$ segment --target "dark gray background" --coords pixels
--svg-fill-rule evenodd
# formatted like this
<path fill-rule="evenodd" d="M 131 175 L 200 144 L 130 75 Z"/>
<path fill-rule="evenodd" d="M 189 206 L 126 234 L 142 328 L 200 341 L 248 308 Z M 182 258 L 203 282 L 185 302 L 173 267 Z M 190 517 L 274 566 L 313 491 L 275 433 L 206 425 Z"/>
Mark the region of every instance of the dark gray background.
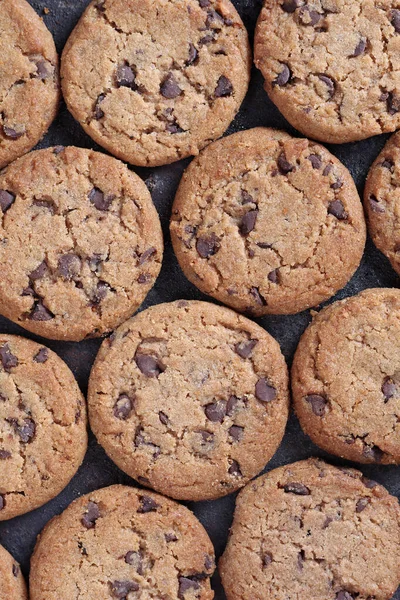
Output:
<path fill-rule="evenodd" d="M 76 497 L 101 487 L 116 483 L 138 485 L 117 468 L 106 456 L 91 433 L 88 452 L 81 468 L 68 487 L 55 499 L 36 511 L 0 524 L 0 542 L 21 562 L 24 573 L 28 574 L 30 557 L 38 534 L 50 518 L 64 510 Z M 213 300 L 203 295 L 185 279 L 174 256 L 169 238 L 168 225 L 172 201 L 183 170 L 190 160 L 184 160 L 169 166 L 147 169 L 135 169 L 148 185 L 162 221 L 166 247 L 162 271 L 154 287 L 141 309 L 151 305 L 180 298 Z M 249 92 L 237 117 L 227 133 L 256 126 L 272 126 L 296 133 L 269 100 L 263 88 L 261 75 L 254 67 Z M 90 369 L 100 344 L 100 340 L 90 340 L 79 343 L 67 343 L 41 340 L 0 316 L 0 331 L 23 335 L 46 344 L 60 355 L 73 371 L 83 392 L 86 393 Z M 89 0 L 29 0 L 54 35 L 58 51 L 62 51 L 64 44 Z M 398 287 L 399 280 L 387 261 L 368 240 L 362 264 L 349 284 L 334 299 L 346 297 L 370 287 Z M 223 552 L 233 513 L 235 494 L 220 500 L 188 504 L 206 528 L 215 546 L 217 558 Z M 368 168 L 385 143 L 387 136 L 379 136 L 365 141 L 328 148 L 350 169 L 361 195 Z M 336 464 L 345 463 L 320 451 L 302 432 L 296 419 L 292 414 L 282 445 L 265 470 L 314 455 L 326 457 Z M 296 316 L 267 317 L 256 320 L 279 341 L 289 364 L 301 334 L 310 320 L 309 310 Z M 58 116 L 39 147 L 61 144 L 73 145 L 101 150 L 83 131 L 68 112 L 63 102 Z M 362 472 L 385 485 L 391 493 L 400 497 L 400 467 L 362 466 Z M 255 23 L 261 7 L 261 0 L 232 0 L 247 26 L 252 43 Z M 225 599 L 218 577 L 214 575 L 213 582 L 217 600 Z M 49 14 L 45 15 L 44 7 L 49 8 Z M 400 588 L 395 597 L 400 600 Z"/>

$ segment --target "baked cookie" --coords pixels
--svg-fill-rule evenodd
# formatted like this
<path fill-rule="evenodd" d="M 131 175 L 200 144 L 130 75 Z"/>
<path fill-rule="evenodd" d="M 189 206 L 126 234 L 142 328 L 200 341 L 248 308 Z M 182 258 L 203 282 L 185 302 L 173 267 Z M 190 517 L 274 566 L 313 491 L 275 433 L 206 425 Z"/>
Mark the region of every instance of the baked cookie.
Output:
<path fill-rule="evenodd" d="M 214 550 L 206 531 L 190 510 L 177 503 L 154 493 L 115 484 L 77 499 L 60 515 L 50 522 L 39 537 L 31 562 L 30 600 L 58 600 L 62 598 L 76 598 L 77 590 L 80 600 L 133 600 L 140 597 L 141 600 L 159 599 L 178 600 L 211 600 L 214 596 L 210 586 L 210 577 L 215 569 Z"/>
<path fill-rule="evenodd" d="M 288 414 L 288 379 L 286 365 L 277 342 L 264 330 L 256 324 L 226 308 L 198 301 L 178 301 L 172 303 L 153 306 L 122 325 L 101 347 L 90 377 L 88 398 L 92 430 L 112 460 L 123 470 L 141 483 L 174 498 L 189 500 L 211 499 L 230 493 L 259 473 L 275 452 L 283 436 Z"/>
<path fill-rule="evenodd" d="M 163 244 L 160 222 L 149 192 L 141 179 L 120 162 L 103 154 L 75 147 L 56 147 L 36 151 L 16 161 L 0 174 L 0 288 L 0 313 L 28 330 L 48 338 L 79 341 L 86 337 L 100 336 L 113 329 L 135 312 L 153 285 L 161 267 Z"/>
<path fill-rule="evenodd" d="M 295 409 L 304 430 L 316 444 L 329 452 L 351 460 L 364 463 L 373 462 L 385 464 L 400 463 L 400 290 L 379 288 L 366 290 L 358 295 L 333 304 L 316 315 L 301 339 L 294 358 L 291 381 Z"/>
<path fill-rule="evenodd" d="M 43 22 L 26 0 L 0 0 L 0 163 L 0 168 L 27 152 L 42 138 L 56 115 L 60 93 L 59 89 L 58 58 L 53 39 Z"/>
<path fill-rule="evenodd" d="M 385 488 L 365 478 L 357 470 L 336 468 L 316 459 L 310 459 L 276 469 L 249 484 L 238 496 L 231 534 L 226 550 L 218 566 L 228 600 L 263 600 L 269 598 L 281 600 L 306 598 L 310 600 L 389 600 L 400 583 L 400 512 L 398 500 L 390 495 Z"/>
<path fill-rule="evenodd" d="M 400 46 L 400 4 L 397 0 L 295 0 L 265 0 L 256 28 L 254 53 L 256 66 L 260 69 L 265 79 L 265 88 L 271 99 L 290 123 L 305 135 L 321 141 L 332 143 L 343 143 L 367 138 L 377 134 L 394 131 L 400 127 L 400 65 L 398 57 Z"/>
<path fill-rule="evenodd" d="M 378 157 L 371 167 L 367 179 L 364 194 L 364 204 L 367 215 L 369 232 L 377 248 L 387 256 L 396 272 L 400 275 L 400 224 L 399 220 L 400 194 L 400 134 L 396 133 L 391 137 Z"/>
<path fill-rule="evenodd" d="M 221 136 L 235 116 L 247 91 L 250 77 L 251 54 L 246 29 L 230 0 L 99 0 L 94 0 L 87 9 L 67 42 L 62 58 L 62 83 L 64 96 L 70 111 L 90 136 L 114 155 L 135 165 L 150 166 L 166 164 L 197 153 L 209 142 Z"/>
<path fill-rule="evenodd" d="M 366 238 L 363 211 L 355 185 L 347 169 L 323 147 L 307 140 L 294 138 L 283 132 L 265 128 L 257 128 L 237 133 L 211 144 L 189 165 L 182 178 L 172 210 L 171 235 L 175 253 L 185 274 L 199 289 L 236 309 L 256 315 L 297 313 L 328 299 L 347 283 L 360 263 Z"/>
<path fill-rule="evenodd" d="M 86 451 L 87 443 L 85 402 L 72 373 L 64 362 L 51 350 L 27 339 L 0 333 L 0 522 L 35 509 L 58 495 L 67 485 L 81 464 Z"/>
<path fill-rule="evenodd" d="M 18 564 L 8 552 L 0 545 L 0 598 L 6 600 L 28 600 L 26 585 L 19 566 Z"/>

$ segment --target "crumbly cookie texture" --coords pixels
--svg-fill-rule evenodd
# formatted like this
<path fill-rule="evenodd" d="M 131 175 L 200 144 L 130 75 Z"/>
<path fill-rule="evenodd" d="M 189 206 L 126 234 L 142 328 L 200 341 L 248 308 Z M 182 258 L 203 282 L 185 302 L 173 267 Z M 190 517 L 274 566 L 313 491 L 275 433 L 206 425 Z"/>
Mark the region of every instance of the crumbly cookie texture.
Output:
<path fill-rule="evenodd" d="M 256 128 L 237 133 L 211 144 L 189 166 L 183 176 L 173 206 L 170 229 L 174 249 L 180 264 L 188 279 L 204 292 L 240 311 L 247 311 L 254 315 L 296 313 L 328 299 L 347 283 L 360 263 L 365 243 L 366 230 L 362 207 L 356 188 L 348 170 L 323 147 L 305 139 L 294 138 L 283 132 L 266 128 Z"/>
<path fill-rule="evenodd" d="M 151 307 L 120 327 L 114 335 L 103 343 L 91 373 L 88 396 L 91 426 L 101 445 L 120 468 L 143 484 L 172 497 L 188 500 L 210 499 L 225 495 L 242 486 L 262 469 L 275 452 L 283 436 L 288 414 L 288 379 L 286 365 L 277 342 L 262 328 L 226 308 L 198 301 L 178 301 Z"/>
<path fill-rule="evenodd" d="M 169 600 L 212 600 L 214 596 L 210 586 L 210 578 L 215 568 L 213 546 L 205 530 L 191 511 L 175 502 L 153 493 L 125 486 L 115 485 L 84 496 L 72 503 L 61 515 L 50 522 L 39 537 L 31 562 L 30 591 L 30 600 L 58 600 L 62 598 L 85 600 L 137 600 L 151 600 L 155 598 Z"/>
<path fill-rule="evenodd" d="M 119 161 L 103 154 L 75 147 L 56 147 L 30 153 L 9 166 L 0 176 L 0 313 L 32 332 L 49 338 L 78 341 L 86 337 L 100 336 L 112 330 L 135 312 L 153 285 L 161 267 L 163 244 L 160 222 L 149 192 L 142 180 Z"/>
<path fill-rule="evenodd" d="M 364 194 L 364 205 L 367 216 L 369 233 L 378 249 L 386 255 L 396 272 L 400 275 L 400 134 L 396 133 L 389 140 L 371 167 L 367 179 Z"/>
<path fill-rule="evenodd" d="M 82 462 L 87 447 L 86 418 L 86 404 L 72 373 L 64 362 L 54 353 L 46 347 L 21 337 L 0 334 L 0 521 L 9 519 L 39 507 L 53 498 L 68 484 Z"/>
<path fill-rule="evenodd" d="M 246 30 L 236 10 L 229 0 L 109 0 L 94 0 L 89 6 L 68 40 L 62 56 L 62 81 L 63 91 L 69 110 L 91 137 L 114 155 L 135 165 L 148 166 L 166 164 L 197 153 L 209 142 L 221 136 L 233 119 L 240 106 L 248 87 L 250 76 L 251 53 Z"/>
<path fill-rule="evenodd" d="M 238 496 L 231 533 L 226 550 L 218 566 L 228 600 L 262 600 L 266 598 L 281 600 L 307 598 L 311 600 L 390 600 L 400 582 L 400 512 L 398 500 L 375 482 L 364 478 L 360 472 L 352 469 L 339 469 L 314 458 L 276 469 L 249 484 Z"/>
<path fill-rule="evenodd" d="M 18 564 L 8 552 L 0 545 L 0 598 L 7 600 L 28 600 L 27 590 L 24 579 Z"/>
<path fill-rule="evenodd" d="M 58 58 L 53 39 L 43 22 L 26 0 L 0 0 L 0 169 L 26 152 L 38 142 L 45 133 L 56 115 L 60 94 L 59 89 Z"/>
<path fill-rule="evenodd" d="M 400 50 L 400 6 L 398 0 L 270 0 L 265 0 L 257 25 L 254 50 L 256 66 L 260 69 L 265 79 L 265 88 L 272 100 L 291 124 L 307 136 L 329 143 L 341 143 L 359 140 L 378 134 L 395 131 L 400 125 L 400 71 L 398 58 Z"/>
<path fill-rule="evenodd" d="M 365 463 L 374 462 L 385 464 L 400 463 L 400 290 L 379 288 L 367 290 L 357 296 L 335 303 L 318 313 L 302 337 L 294 358 L 291 381 L 295 408 L 303 428 L 315 443 L 329 452 L 351 460 Z"/>

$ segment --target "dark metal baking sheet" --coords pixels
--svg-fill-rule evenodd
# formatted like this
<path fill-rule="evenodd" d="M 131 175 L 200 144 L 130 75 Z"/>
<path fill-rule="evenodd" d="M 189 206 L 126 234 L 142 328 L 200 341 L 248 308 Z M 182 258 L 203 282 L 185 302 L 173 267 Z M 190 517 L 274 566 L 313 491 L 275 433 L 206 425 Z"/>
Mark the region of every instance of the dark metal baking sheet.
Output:
<path fill-rule="evenodd" d="M 21 562 L 24 574 L 28 575 L 30 558 L 37 535 L 51 518 L 65 509 L 73 499 L 92 490 L 116 483 L 137 485 L 110 461 L 91 433 L 88 452 L 81 468 L 68 487 L 55 499 L 43 507 L 30 513 L 0 524 L 0 542 Z M 190 160 L 184 160 L 169 166 L 147 169 L 135 169 L 147 182 L 162 221 L 166 247 L 161 275 L 142 308 L 155 304 L 180 298 L 212 300 L 203 295 L 185 279 L 174 256 L 169 238 L 168 225 L 172 201 L 183 170 Z M 296 133 L 269 100 L 264 90 L 261 74 L 254 67 L 250 87 L 242 108 L 227 133 L 256 126 L 270 126 L 284 129 L 291 133 Z M 88 375 L 101 341 L 90 340 L 79 343 L 67 343 L 41 340 L 0 316 L 0 331 L 17 334 L 41 341 L 58 353 L 72 369 L 83 392 L 87 391 Z M 335 299 L 353 295 L 364 289 L 372 287 L 398 287 L 399 280 L 387 261 L 368 240 L 366 251 L 361 265 L 354 277 Z M 60 53 L 71 31 L 89 0 L 29 0 L 52 32 Z M 188 504 L 205 526 L 215 546 L 217 557 L 223 552 L 233 514 L 235 494 L 218 500 Z M 387 136 L 379 136 L 362 142 L 328 147 L 349 168 L 361 194 L 368 168 L 385 143 Z M 319 450 L 302 432 L 296 419 L 292 414 L 282 445 L 265 470 L 314 455 L 327 458 L 336 464 L 347 464 Z M 267 317 L 256 320 L 279 341 L 289 364 L 301 334 L 310 320 L 309 310 L 294 316 Z M 39 147 L 61 144 L 74 145 L 101 150 L 83 131 L 68 112 L 63 102 L 58 116 Z M 400 497 L 400 467 L 362 466 L 362 472 L 385 485 L 391 493 Z M 252 41 L 255 23 L 261 8 L 262 0 L 233 0 L 247 27 Z M 217 574 L 212 580 L 217 600 L 225 599 Z M 395 597 L 400 600 L 400 588 Z"/>

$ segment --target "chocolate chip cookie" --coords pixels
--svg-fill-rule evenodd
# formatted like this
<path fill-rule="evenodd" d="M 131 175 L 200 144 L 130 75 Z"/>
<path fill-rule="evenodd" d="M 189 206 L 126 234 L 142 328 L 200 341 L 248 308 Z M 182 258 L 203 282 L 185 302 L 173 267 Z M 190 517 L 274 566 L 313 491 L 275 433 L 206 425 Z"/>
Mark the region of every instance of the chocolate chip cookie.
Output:
<path fill-rule="evenodd" d="M 0 313 L 30 331 L 49 338 L 78 341 L 89 336 L 99 336 L 113 329 L 132 314 L 142 302 L 153 285 L 161 267 L 163 244 L 159 219 L 147 188 L 140 178 L 120 162 L 103 154 L 75 147 L 56 147 L 31 153 L 13 163 L 0 176 Z"/>
<path fill-rule="evenodd" d="M 135 165 L 150 166 L 166 164 L 197 153 L 205 145 L 223 134 L 239 109 L 249 84 L 251 56 L 246 29 L 230 0 L 166 0 L 162 2 L 151 0 L 94 0 L 88 7 L 68 41 L 62 56 L 63 91 L 69 110 L 91 137 L 114 155 Z"/>
<path fill-rule="evenodd" d="M 26 585 L 19 566 L 18 564 L 8 552 L 0 545 L 0 598 L 7 600 L 28 600 Z"/>
<path fill-rule="evenodd" d="M 288 414 L 288 388 L 286 364 L 276 341 L 258 325 L 226 308 L 198 301 L 178 301 L 151 307 L 124 324 L 102 345 L 91 374 L 88 395 L 91 427 L 109 456 L 120 468 L 143 484 L 172 497 L 187 500 L 211 499 L 230 493 L 259 473 L 275 452 L 283 436 Z"/>
<path fill-rule="evenodd" d="M 305 139 L 294 138 L 283 132 L 265 128 L 257 128 L 237 133 L 211 144 L 189 166 L 184 174 L 174 202 L 171 221 L 171 233 L 174 250 L 187 278 L 204 292 L 240 311 L 248 311 L 253 315 L 297 313 L 328 299 L 347 283 L 360 263 L 365 243 L 365 224 L 362 207 L 355 185 L 347 169 L 323 147 Z"/>
<path fill-rule="evenodd" d="M 218 566 L 228 600 L 259 600 L 269 598 L 281 600 L 306 598 L 312 600 L 389 600 L 400 583 L 400 511 L 398 501 L 376 482 L 366 479 L 357 470 L 336 468 L 316 459 L 310 459 L 276 469 L 249 484 L 238 496 L 231 534 L 226 550 Z"/>
<path fill-rule="evenodd" d="M 367 290 L 354 297 L 333 304 L 316 315 L 301 339 L 295 355 L 292 371 L 292 386 L 295 408 L 303 428 L 316 444 L 329 452 L 351 460 L 365 463 L 374 462 L 385 464 L 400 463 L 400 290 L 379 288 Z"/>
<path fill-rule="evenodd" d="M 0 333 L 0 521 L 31 511 L 52 499 L 68 484 L 82 462 L 87 446 L 86 419 L 86 406 L 82 395 L 72 373 L 67 366 L 57 355 L 47 348 L 24 338 Z"/>
<path fill-rule="evenodd" d="M 272 100 L 290 123 L 304 134 L 318 140 L 331 143 L 341 143 L 364 139 L 377 134 L 394 131 L 400 127 L 400 65 L 399 60 L 400 28 L 400 3 L 395 0 L 270 0 L 265 0 L 257 25 L 255 39 L 255 62 L 265 78 L 265 88 Z"/>
<path fill-rule="evenodd" d="M 58 59 L 53 39 L 43 22 L 26 0 L 0 0 L 0 82 L 0 168 L 30 150 L 43 136 L 56 115 L 59 99 Z"/>
<path fill-rule="evenodd" d="M 385 254 L 398 274 L 400 274 L 400 230 L 399 211 L 398 207 L 400 194 L 400 134 L 396 133 L 389 140 L 371 167 L 366 183 L 364 195 L 364 204 L 367 215 L 369 232 L 377 248 Z"/>
<path fill-rule="evenodd" d="M 132 600 L 139 597 L 143 600 L 157 599 L 180 600 L 211 600 L 214 596 L 210 586 L 210 578 L 215 568 L 213 546 L 204 528 L 189 510 L 175 502 L 153 493 L 125 486 L 116 485 L 93 492 L 76 500 L 62 514 L 51 521 L 40 535 L 32 558 L 30 582 L 30 600 L 58 600 L 62 598 L 77 598 L 77 592 L 80 600 Z"/>

